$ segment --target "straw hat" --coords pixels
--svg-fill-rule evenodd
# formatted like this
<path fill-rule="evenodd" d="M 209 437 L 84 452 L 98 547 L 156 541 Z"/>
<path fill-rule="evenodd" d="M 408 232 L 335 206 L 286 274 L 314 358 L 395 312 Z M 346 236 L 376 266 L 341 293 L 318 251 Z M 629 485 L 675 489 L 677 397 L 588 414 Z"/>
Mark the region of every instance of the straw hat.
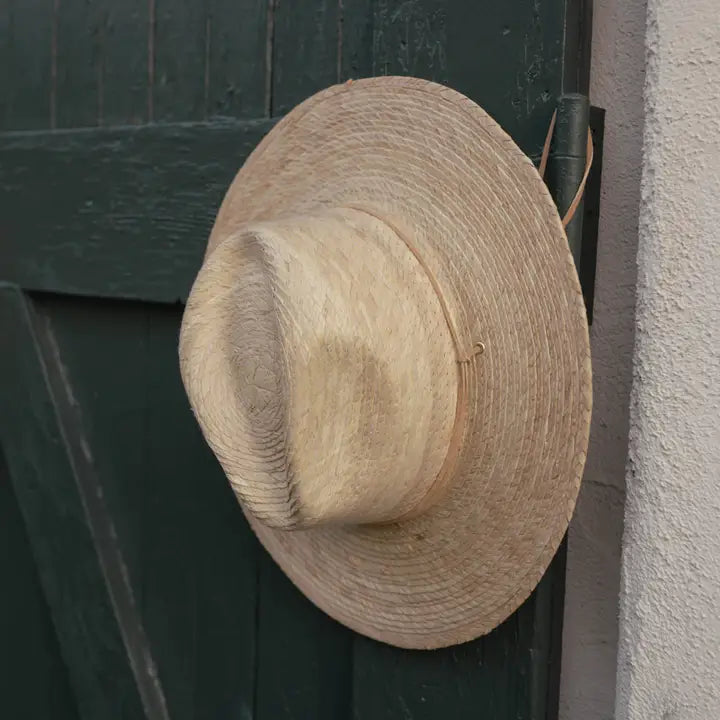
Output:
<path fill-rule="evenodd" d="M 569 523 L 585 462 L 591 407 L 591 372 L 587 324 L 579 283 L 556 208 L 531 161 L 481 108 L 457 92 L 423 80 L 393 77 L 362 80 L 324 90 L 296 107 L 264 138 L 239 171 L 219 211 L 204 260 L 187 303 L 180 339 L 181 373 L 193 410 L 259 539 L 291 579 L 321 609 L 358 632 L 405 648 L 434 648 L 471 640 L 498 625 L 524 601 L 545 571 Z"/>

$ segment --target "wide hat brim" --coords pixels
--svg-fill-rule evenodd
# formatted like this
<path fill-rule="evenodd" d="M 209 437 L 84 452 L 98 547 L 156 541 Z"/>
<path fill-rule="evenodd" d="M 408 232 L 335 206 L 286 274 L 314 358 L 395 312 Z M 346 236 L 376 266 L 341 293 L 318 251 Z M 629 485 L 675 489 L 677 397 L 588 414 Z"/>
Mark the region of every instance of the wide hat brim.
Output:
<path fill-rule="evenodd" d="M 225 197 L 209 241 L 208 252 L 246 223 L 359 203 L 399 219 L 414 232 L 414 241 L 435 273 L 460 336 L 481 341 L 486 349 L 470 370 L 467 428 L 452 482 L 439 502 L 415 519 L 378 526 L 326 527 L 300 531 L 276 530 L 248 517 L 261 542 L 300 590 L 325 612 L 360 633 L 405 648 L 434 648 L 468 641 L 488 632 L 511 614 L 530 594 L 549 564 L 567 528 L 575 504 L 585 460 L 591 412 L 591 371 L 587 321 L 579 282 L 557 210 L 534 166 L 503 130 L 476 104 L 455 91 L 424 80 L 392 77 L 363 80 L 332 87 L 306 100 L 281 120 L 248 158 Z"/>

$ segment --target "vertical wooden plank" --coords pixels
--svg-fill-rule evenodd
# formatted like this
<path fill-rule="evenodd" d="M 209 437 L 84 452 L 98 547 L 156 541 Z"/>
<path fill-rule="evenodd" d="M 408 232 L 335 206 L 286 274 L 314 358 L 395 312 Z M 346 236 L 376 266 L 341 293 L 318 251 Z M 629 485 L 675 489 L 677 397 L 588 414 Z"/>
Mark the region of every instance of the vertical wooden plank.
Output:
<path fill-rule="evenodd" d="M 295 588 L 269 556 L 263 550 L 260 565 L 260 582 L 259 605 L 256 709 L 255 720 L 293 720 L 297 718 L 311 718 L 315 720 L 349 720 L 351 716 L 352 696 L 352 653 L 353 633 L 331 619 L 314 606 Z"/>
<path fill-rule="evenodd" d="M 101 0 L 64 0 L 56 3 L 57 94 L 56 99 L 56 127 L 63 128 L 95 126 L 99 124 L 102 89 L 102 10 Z"/>
<path fill-rule="evenodd" d="M 0 287 L 0 334 L 15 352 L 0 354 L 0 438 L 36 560 L 81 716 L 88 719 L 101 717 L 142 718 L 147 710 L 153 718 L 164 718 L 162 692 L 153 673 L 152 659 L 135 612 L 134 599 L 124 576 L 122 557 L 95 473 L 90 446 L 82 428 L 76 398 L 51 331 L 45 323 L 36 324 L 19 289 L 7 285 Z"/>
<path fill-rule="evenodd" d="M 373 0 L 340 0 L 340 27 L 339 62 L 340 72 L 339 81 L 371 76 L 373 72 Z"/>
<path fill-rule="evenodd" d="M 0 5 L 0 69 L 2 80 L 2 91 L 0 95 L 0 130 L 35 129 L 49 128 L 51 124 L 51 83 L 53 24 L 53 3 L 48 0 L 4 0 Z"/>
<path fill-rule="evenodd" d="M 0 451 L 0 575 L 4 589 L 0 593 L 0 694 L 3 716 L 31 720 L 78 720 L 77 710 L 46 602 L 42 592 L 24 525 L 1 450 Z"/>
<path fill-rule="evenodd" d="M 237 118 L 260 118 L 266 113 L 266 92 L 268 27 L 268 0 L 208 0 L 207 34 L 207 87 L 206 110 L 208 116 L 229 116 Z"/>
<path fill-rule="evenodd" d="M 153 67 L 153 120 L 161 122 L 203 120 L 206 115 L 208 30 L 204 0 L 148 0 L 154 13 L 153 26 L 153 56 L 151 60 Z"/>
<path fill-rule="evenodd" d="M 159 666 L 165 669 L 166 684 L 175 720 L 212 717 L 252 718 L 255 674 L 255 629 L 257 594 L 257 541 L 246 522 L 232 490 L 197 427 L 180 381 L 177 342 L 181 316 L 181 306 L 169 307 L 155 307 L 148 311 L 148 359 L 145 382 L 145 507 L 143 515 L 143 608 L 148 630 L 157 650 Z"/>
<path fill-rule="evenodd" d="M 99 125 L 142 124 L 148 120 L 147 94 L 148 90 L 148 43 L 149 13 L 147 0 L 102 0 L 98 40 L 100 70 L 99 105 Z"/>
<path fill-rule="evenodd" d="M 339 0 L 310 0 L 300 3 L 293 0 L 274 0 L 273 62 L 272 73 L 272 114 L 276 116 L 283 115 L 300 102 L 317 91 L 338 82 L 340 75 L 338 48 L 340 35 L 340 21 Z"/>
<path fill-rule="evenodd" d="M 147 0 L 63 0 L 56 3 L 57 27 L 57 127 L 64 128 L 119 124 L 139 124 L 147 120 L 148 9 Z"/>

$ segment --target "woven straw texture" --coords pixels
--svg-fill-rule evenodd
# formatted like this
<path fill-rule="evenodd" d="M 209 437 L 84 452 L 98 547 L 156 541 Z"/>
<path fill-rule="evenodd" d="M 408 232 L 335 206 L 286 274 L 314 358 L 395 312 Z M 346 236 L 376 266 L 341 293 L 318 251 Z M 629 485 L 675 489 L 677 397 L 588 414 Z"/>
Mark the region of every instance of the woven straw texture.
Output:
<path fill-rule="evenodd" d="M 260 540 L 291 579 L 321 609 L 362 634 L 405 648 L 434 648 L 464 642 L 484 634 L 508 617 L 530 594 L 551 561 L 572 515 L 585 460 L 591 412 L 591 371 L 587 323 L 579 283 L 556 208 L 532 163 L 482 108 L 448 88 L 412 78 L 372 78 L 329 88 L 299 105 L 266 136 L 240 170 L 221 207 L 182 324 L 180 351 L 182 377 L 203 433 L 221 463 Z M 471 356 L 476 342 L 485 349 L 462 367 L 456 361 Z"/>

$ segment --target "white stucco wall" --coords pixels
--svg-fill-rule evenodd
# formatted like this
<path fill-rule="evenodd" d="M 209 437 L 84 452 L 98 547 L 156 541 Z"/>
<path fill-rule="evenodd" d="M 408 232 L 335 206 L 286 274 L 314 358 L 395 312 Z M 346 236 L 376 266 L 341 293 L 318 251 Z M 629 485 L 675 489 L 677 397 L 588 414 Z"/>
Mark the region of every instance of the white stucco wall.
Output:
<path fill-rule="evenodd" d="M 569 533 L 560 706 L 560 720 L 610 720 L 614 714 L 617 663 L 618 605 L 628 434 L 628 412 L 632 375 L 637 242 L 642 156 L 644 45 L 646 21 L 645 0 L 594 0 L 591 79 L 591 102 L 606 109 L 605 143 L 594 319 L 591 334 L 593 363 L 594 407 L 589 451 L 584 480 Z"/>
<path fill-rule="evenodd" d="M 713 720 L 720 717 L 720 20 L 720 5 L 714 0 L 596 0 L 593 37 L 591 101 L 607 109 L 595 320 L 592 331 L 595 401 L 593 426 L 585 480 L 570 531 L 561 692 L 561 720 Z M 628 400 L 632 381 L 632 409 L 628 423 Z M 618 594 L 620 598 L 620 638 L 618 644 Z M 627 491 L 624 482 L 628 445 Z M 622 536 L 622 584 L 619 588 Z"/>
<path fill-rule="evenodd" d="M 712 720 L 720 717 L 720 25 L 718 0 L 649 0 L 647 18 L 647 68 L 638 261 L 638 281 L 629 464 L 622 562 L 622 582 L 616 720 Z"/>

